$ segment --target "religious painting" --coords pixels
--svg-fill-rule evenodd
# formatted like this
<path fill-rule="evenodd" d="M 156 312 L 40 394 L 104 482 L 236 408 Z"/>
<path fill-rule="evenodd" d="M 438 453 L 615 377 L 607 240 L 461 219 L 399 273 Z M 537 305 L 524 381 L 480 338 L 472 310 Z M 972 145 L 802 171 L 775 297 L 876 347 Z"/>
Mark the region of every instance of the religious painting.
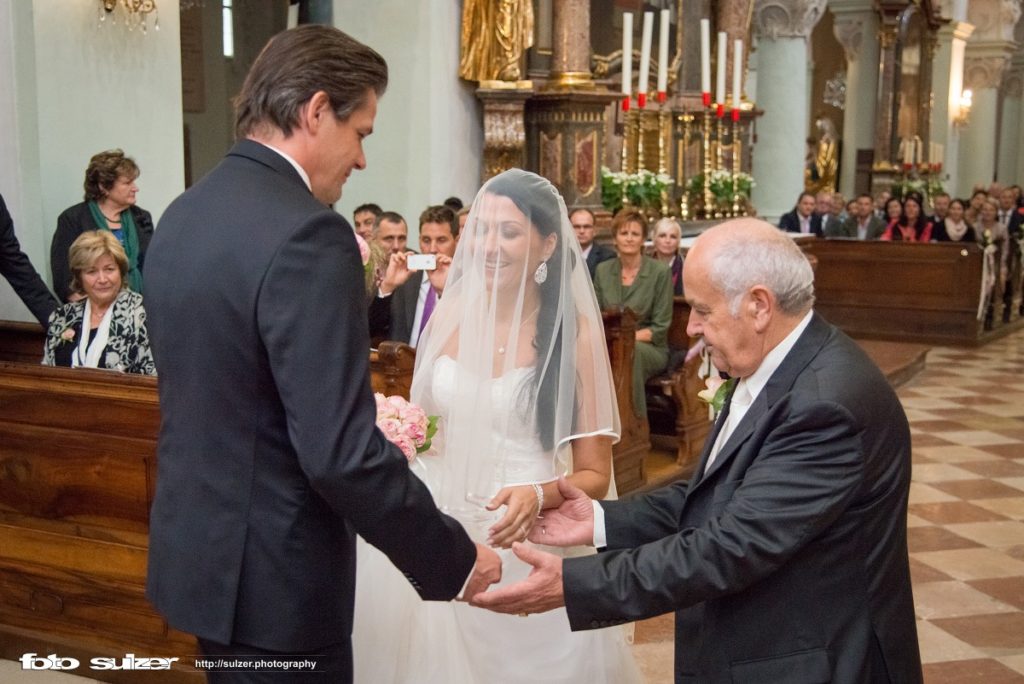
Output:
<path fill-rule="evenodd" d="M 591 131 L 583 136 L 577 132 L 575 142 L 575 184 L 579 193 L 580 197 L 586 197 L 592 194 L 596 186 L 597 174 L 597 131 Z"/>
<path fill-rule="evenodd" d="M 540 137 L 540 175 L 546 178 L 559 189 L 563 186 L 562 165 L 562 134 L 558 132 L 543 132 Z"/>

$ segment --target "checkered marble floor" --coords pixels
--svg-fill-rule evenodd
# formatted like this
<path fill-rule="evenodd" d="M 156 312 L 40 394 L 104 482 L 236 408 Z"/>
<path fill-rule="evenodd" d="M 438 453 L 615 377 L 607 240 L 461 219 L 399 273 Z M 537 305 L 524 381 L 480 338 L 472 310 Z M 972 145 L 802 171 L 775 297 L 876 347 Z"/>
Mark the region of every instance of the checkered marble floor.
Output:
<path fill-rule="evenodd" d="M 910 421 L 913 443 L 913 471 L 908 519 L 908 536 L 914 595 L 926 684 L 1024 683 L 1024 330 L 976 349 L 935 347 L 928 355 L 925 371 L 897 390 Z M 664 616 L 637 624 L 634 650 L 650 684 L 672 682 L 672 617 Z"/>
<path fill-rule="evenodd" d="M 921 651 L 928 683 L 1024 682 L 1024 331 L 974 350 L 935 348 L 929 353 L 925 371 L 898 391 L 911 423 L 913 442 L 913 475 L 908 518 L 908 537 Z"/>

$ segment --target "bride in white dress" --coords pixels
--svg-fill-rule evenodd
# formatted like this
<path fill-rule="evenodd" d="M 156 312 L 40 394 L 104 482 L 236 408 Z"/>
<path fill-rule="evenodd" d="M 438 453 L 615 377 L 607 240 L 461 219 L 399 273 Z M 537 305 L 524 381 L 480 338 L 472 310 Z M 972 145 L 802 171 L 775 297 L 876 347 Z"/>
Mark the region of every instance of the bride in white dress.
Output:
<path fill-rule="evenodd" d="M 431 415 L 441 416 L 432 451 L 419 457 L 412 467 L 430 488 L 439 506 L 462 522 L 472 538 L 498 547 L 503 560 L 502 585 L 524 578 L 531 569 L 509 550 L 512 542 L 524 540 L 542 508 L 556 508 L 561 501 L 556 481 L 561 474 L 596 499 L 614 494 L 611 445 L 619 436 L 619 423 L 601 315 L 562 199 L 549 181 L 530 173 L 514 169 L 489 180 L 475 199 L 453 260 L 430 275 L 435 286 L 443 284 L 443 295 L 419 342 L 411 398 Z M 564 609 L 525 617 L 496 614 L 461 603 L 425 603 L 380 552 L 364 543 L 360 545 L 353 641 L 356 682 L 371 684 L 405 683 L 412 684 L 544 683 L 627 684 L 641 680 L 620 627 L 572 633 Z M 547 551 L 572 554 L 589 551 L 543 547 Z"/>

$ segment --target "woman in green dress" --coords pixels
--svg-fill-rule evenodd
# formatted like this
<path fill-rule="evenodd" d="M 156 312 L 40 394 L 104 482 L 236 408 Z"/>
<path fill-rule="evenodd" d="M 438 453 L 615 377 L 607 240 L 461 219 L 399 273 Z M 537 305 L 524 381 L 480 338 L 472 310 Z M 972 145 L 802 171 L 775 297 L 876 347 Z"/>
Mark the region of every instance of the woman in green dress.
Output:
<path fill-rule="evenodd" d="M 622 210 L 613 218 L 612 229 L 618 257 L 598 264 L 593 280 L 600 308 L 629 308 L 637 315 L 637 323 L 633 383 L 634 405 L 637 415 L 646 415 L 645 382 L 664 370 L 668 362 L 667 332 L 671 323 L 673 308 L 673 296 L 671 274 L 667 265 L 645 256 L 643 252 L 646 221 L 640 213 L 630 210 Z"/>

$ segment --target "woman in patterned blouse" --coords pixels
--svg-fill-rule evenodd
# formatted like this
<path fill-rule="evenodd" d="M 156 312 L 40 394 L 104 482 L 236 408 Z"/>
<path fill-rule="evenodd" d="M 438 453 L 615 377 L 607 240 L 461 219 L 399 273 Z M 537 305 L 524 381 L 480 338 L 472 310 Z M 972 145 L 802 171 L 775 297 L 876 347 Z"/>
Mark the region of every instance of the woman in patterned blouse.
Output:
<path fill-rule="evenodd" d="M 119 241 L 108 231 L 85 231 L 73 243 L 69 251 L 73 290 L 85 296 L 59 308 L 50 317 L 42 364 L 61 366 L 99 368 L 128 373 L 155 375 L 156 371 L 149 345 L 141 294 L 127 289 L 128 258 Z"/>

